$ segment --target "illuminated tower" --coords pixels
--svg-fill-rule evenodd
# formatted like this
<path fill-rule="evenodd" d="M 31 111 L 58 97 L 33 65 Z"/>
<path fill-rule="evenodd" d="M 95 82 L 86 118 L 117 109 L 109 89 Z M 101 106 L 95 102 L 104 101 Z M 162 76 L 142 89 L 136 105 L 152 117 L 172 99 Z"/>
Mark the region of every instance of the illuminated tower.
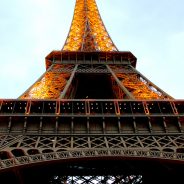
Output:
<path fill-rule="evenodd" d="M 177 179 L 182 179 L 182 172 L 184 168 L 184 100 L 175 100 L 165 92 L 136 70 L 136 57 L 130 52 L 119 51 L 111 39 L 101 19 L 95 0 L 76 0 L 76 4 L 73 19 L 70 30 L 62 50 L 51 52 L 46 58 L 46 72 L 27 90 L 16 100 L 0 100 L 0 179 L 10 183 L 64 183 L 89 183 L 93 184 L 100 183 L 116 184 L 123 183 L 177 183 Z"/>

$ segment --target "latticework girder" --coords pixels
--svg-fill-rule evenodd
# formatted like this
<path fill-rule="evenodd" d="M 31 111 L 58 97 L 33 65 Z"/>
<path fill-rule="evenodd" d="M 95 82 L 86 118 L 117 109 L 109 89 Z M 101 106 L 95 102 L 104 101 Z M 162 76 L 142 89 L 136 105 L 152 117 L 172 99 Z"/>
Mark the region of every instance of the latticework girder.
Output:
<path fill-rule="evenodd" d="M 141 73 L 136 71 L 133 67 L 129 67 L 131 68 L 130 72 L 118 71 L 121 67 L 117 65 L 110 65 L 110 67 L 114 73 L 118 79 L 129 93 L 131 93 L 132 97 L 133 98 L 139 100 L 143 100 L 166 99 L 172 99 L 172 97 L 170 96 L 155 85 L 142 76 Z M 116 92 L 116 96 L 119 98 L 123 98 L 127 95 L 119 91 L 119 89 L 117 85 L 115 85 L 114 78 L 112 78 L 113 86 L 113 87 Z M 126 65 L 124 68 L 126 69 Z"/>
<path fill-rule="evenodd" d="M 81 136 L 75 135 L 69 135 L 62 133 L 66 135 L 55 135 L 51 134 L 45 135 L 31 135 L 33 136 L 25 135 L 0 135 L 0 143 L 2 144 L 0 148 L 0 157 L 2 161 L 6 158 L 1 157 L 3 152 L 9 153 L 6 159 L 10 159 L 17 155 L 16 149 L 21 156 L 27 156 L 31 155 L 31 151 L 35 150 L 34 154 L 53 153 L 64 151 L 84 151 L 91 150 L 103 151 L 120 152 L 127 152 L 127 156 L 134 156 L 145 153 L 148 158 L 154 156 L 158 158 L 162 158 L 164 153 L 166 159 L 170 155 L 172 159 L 184 160 L 184 152 L 183 154 L 184 146 L 184 136 L 178 133 L 175 135 L 171 135 L 164 133 L 161 135 L 154 136 L 150 133 L 146 135 L 141 135 L 141 133 L 138 133 L 134 136 L 133 133 L 125 135 L 118 134 L 110 135 L 110 133 L 105 135 L 85 135 Z M 137 151 L 136 155 L 132 152 Z M 127 131 L 131 132 L 131 128 Z M 174 154 L 178 154 L 176 158 Z M 147 153 L 153 154 L 151 156 Z M 130 127 L 124 127 L 128 129 Z M 158 130 L 156 133 L 160 133 Z M 157 153 L 159 155 L 153 155 Z M 129 150 L 131 153 L 128 153 Z M 23 155 L 20 154 L 23 153 Z"/>
<path fill-rule="evenodd" d="M 99 13 L 95 0 L 77 0 L 76 2 L 74 14 L 72 24 L 67 38 L 65 44 L 63 48 L 63 50 L 72 51 L 117 51 L 117 49 L 110 37 L 104 25 Z"/>
<path fill-rule="evenodd" d="M 123 175 L 113 176 L 107 175 L 109 176 L 103 175 L 105 176 L 66 176 L 68 177 L 60 176 L 55 176 L 50 180 L 52 184 L 64 183 L 71 184 L 87 184 L 85 183 L 93 184 L 98 184 L 96 183 L 104 184 L 102 183 L 109 184 L 128 184 L 126 183 L 133 184 L 137 184 L 142 183 L 142 176 L 140 175 L 137 176 L 133 175 L 129 176 Z"/>
<path fill-rule="evenodd" d="M 136 74 L 122 74 L 118 73 L 117 76 L 122 82 L 125 87 L 129 89 L 132 93 L 136 100 L 137 99 L 143 100 L 146 99 L 164 99 L 165 97 L 160 93 L 156 91 L 157 90 L 151 87 L 152 86 L 147 85 L 146 81 L 145 81 L 142 79 Z"/>
<path fill-rule="evenodd" d="M 27 91 L 22 94 L 18 100 L 0 100 L 0 181 L 4 178 L 8 183 L 23 184 L 31 184 L 35 182 L 45 184 L 49 182 L 53 184 L 61 183 L 68 184 L 95 184 L 99 183 L 114 184 L 126 183 L 133 184 L 143 183 L 147 184 L 164 183 L 174 183 L 182 177 L 184 165 L 184 100 L 175 100 L 135 69 L 137 58 L 130 52 L 119 52 L 106 30 L 99 13 L 95 0 L 76 0 L 74 15 L 69 33 L 62 50 L 51 52 L 46 58 L 46 71 Z"/>
<path fill-rule="evenodd" d="M 76 62 L 76 64 L 52 64 L 43 76 L 20 97 L 22 99 L 50 99 L 67 98 L 69 97 L 64 95 L 67 93 L 72 93 L 68 90 L 72 88 L 74 90 L 78 88 L 76 84 L 78 82 L 73 80 L 79 73 L 83 73 L 95 76 L 98 76 L 98 74 L 108 75 L 111 74 L 111 79 L 112 83 L 110 88 L 112 88 L 114 94 L 114 98 L 121 99 L 135 99 L 140 100 L 167 99 L 171 99 L 173 98 L 163 91 L 146 78 L 139 72 L 133 67 L 126 64 L 119 65 L 121 64 L 116 65 L 99 62 L 98 64 L 85 64 L 87 60 L 80 61 L 81 65 Z M 99 89 L 94 89 L 92 90 L 96 91 Z M 108 61 L 112 63 L 114 61 Z M 97 96 L 94 98 L 98 98 Z"/>
<path fill-rule="evenodd" d="M 20 99 L 55 99 L 59 98 L 67 83 L 67 82 L 71 75 L 71 71 L 74 67 L 74 65 L 55 65 L 53 64 L 38 81 L 32 86 L 22 95 L 21 95 Z M 61 73 L 60 71 L 58 72 L 57 70 L 61 70 Z"/>

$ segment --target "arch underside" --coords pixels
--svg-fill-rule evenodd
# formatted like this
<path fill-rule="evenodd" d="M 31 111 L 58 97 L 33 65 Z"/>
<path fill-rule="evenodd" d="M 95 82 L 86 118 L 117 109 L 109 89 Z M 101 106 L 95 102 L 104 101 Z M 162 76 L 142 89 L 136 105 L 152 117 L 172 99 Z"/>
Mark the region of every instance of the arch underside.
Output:
<path fill-rule="evenodd" d="M 72 177 L 78 178 L 78 176 L 85 177 L 84 180 L 88 180 L 87 172 L 82 175 L 80 168 L 84 161 L 92 169 L 88 172 L 92 172 L 94 167 L 93 163 L 96 163 L 95 173 L 91 177 L 97 177 L 96 180 L 100 177 L 104 179 L 105 175 L 114 180 L 121 176 L 122 179 L 128 177 L 136 176 L 136 179 L 141 176 L 145 183 L 152 183 L 152 177 L 155 184 L 155 178 L 160 181 L 168 183 L 183 176 L 178 174 L 183 170 L 184 164 L 184 139 L 183 130 L 184 126 L 183 111 L 183 101 L 135 101 L 93 100 L 88 99 L 86 100 L 61 100 L 53 101 L 39 100 L 19 101 L 5 100 L 1 102 L 0 121 L 0 158 L 1 178 L 17 178 L 18 181 L 22 180 L 29 184 L 29 180 L 33 183 L 36 178 L 45 184 L 44 176 L 49 176 L 46 181 L 50 181 L 55 175 L 51 170 L 61 171 L 57 176 L 61 179 L 67 175 L 72 182 Z M 78 164 L 74 174 L 73 172 L 63 173 L 68 166 L 72 168 Z M 104 173 L 100 173 L 98 166 L 105 165 Z M 115 172 L 122 168 L 122 173 Z M 111 168 L 114 173 L 108 173 L 106 170 L 110 172 Z M 51 172 L 54 175 L 46 175 Z M 112 167 L 117 165 L 117 169 Z M 171 178 L 169 180 L 168 174 Z M 12 177 L 6 177 L 12 175 Z M 35 177 L 31 173 L 33 173 Z"/>
<path fill-rule="evenodd" d="M 184 137 L 182 134 L 174 135 L 129 135 L 93 135 L 89 136 L 70 135 L 66 136 L 62 135 L 11 135 L 1 135 L 1 150 L 0 154 L 1 158 L 0 165 L 0 177 L 3 178 L 12 175 L 10 179 L 14 178 L 19 184 L 21 180 L 26 184 L 32 183 L 36 181 L 40 183 L 62 183 L 67 177 L 67 183 L 72 183 L 80 184 L 81 179 L 85 184 L 89 179 L 91 184 L 102 183 L 106 176 L 106 183 L 112 184 L 110 183 L 118 184 L 118 181 L 122 183 L 126 183 L 129 177 L 129 183 L 155 183 L 159 181 L 169 183 L 170 181 L 174 182 L 183 176 L 181 173 L 184 168 Z"/>
<path fill-rule="evenodd" d="M 170 153 L 155 151 L 141 151 L 134 149 L 130 150 L 112 149 L 93 149 L 89 150 L 63 151 L 58 152 L 46 153 L 26 156 L 18 157 L 2 161 L 0 163 L 1 168 L 0 173 L 1 178 L 12 175 L 12 178 L 7 178 L 7 181 L 17 178 L 13 182 L 29 184 L 34 182 L 45 183 L 43 184 L 50 183 L 89 183 L 93 184 L 98 183 L 112 183 L 116 184 L 121 183 L 146 183 L 165 182 L 167 183 L 180 181 L 178 180 L 182 178 L 182 172 L 184 168 L 183 160 L 181 160 L 181 154 L 176 154 L 174 155 Z M 13 166 L 8 168 L 2 168 L 6 165 Z"/>

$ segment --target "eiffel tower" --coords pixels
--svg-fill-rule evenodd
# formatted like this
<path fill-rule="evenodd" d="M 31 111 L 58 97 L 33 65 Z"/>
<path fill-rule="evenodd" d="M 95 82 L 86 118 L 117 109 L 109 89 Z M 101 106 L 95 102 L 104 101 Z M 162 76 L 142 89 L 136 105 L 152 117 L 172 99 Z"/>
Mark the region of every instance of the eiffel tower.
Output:
<path fill-rule="evenodd" d="M 35 183 L 44 184 L 50 183 L 77 184 L 91 184 L 104 183 L 108 184 L 167 183 L 178 183 L 183 180 L 184 158 L 184 100 L 176 100 L 154 84 L 136 69 L 137 58 L 131 52 L 119 51 L 111 39 L 104 25 L 99 13 L 95 0 L 76 0 L 73 20 L 65 44 L 61 50 L 53 51 L 45 57 L 46 72 L 28 89 L 17 99 L 0 99 L 0 183 L 29 184 Z"/>

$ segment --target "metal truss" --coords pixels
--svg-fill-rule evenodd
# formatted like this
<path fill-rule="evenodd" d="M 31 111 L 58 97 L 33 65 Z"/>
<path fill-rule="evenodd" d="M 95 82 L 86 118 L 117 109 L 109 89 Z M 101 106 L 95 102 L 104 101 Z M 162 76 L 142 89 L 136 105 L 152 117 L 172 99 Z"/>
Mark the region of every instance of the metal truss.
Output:
<path fill-rule="evenodd" d="M 76 184 L 86 183 L 95 184 L 99 183 L 114 184 L 119 184 L 130 183 L 135 184 L 142 183 L 142 176 L 137 176 L 133 175 L 129 176 L 119 175 L 121 176 L 70 176 L 66 177 L 62 176 L 54 176 L 50 181 L 51 184 L 61 183 Z"/>
<path fill-rule="evenodd" d="M 146 78 L 139 72 L 133 67 L 131 65 L 128 71 L 131 71 L 129 72 L 125 72 L 121 70 L 120 71 L 120 66 L 116 65 L 110 65 L 109 69 L 116 80 L 119 84 L 120 86 L 128 97 L 129 98 L 140 100 L 151 99 L 172 99 L 172 97 L 170 96 L 165 92 L 159 88 Z"/>
<path fill-rule="evenodd" d="M 73 51 L 117 51 L 117 49 L 106 30 L 99 13 L 95 0 L 77 0 L 76 2 L 74 14 L 73 19 L 69 33 L 64 46 L 62 50 Z"/>
<path fill-rule="evenodd" d="M 48 55 L 46 57 L 46 69 L 47 69 L 53 64 L 115 64 L 132 65 L 134 68 L 136 65 L 137 59 L 131 52 L 127 51 L 116 51 L 110 52 L 106 51 L 92 51 L 94 52 L 88 51 L 66 51 L 62 50 L 60 51 L 53 51 Z"/>
<path fill-rule="evenodd" d="M 23 182 L 23 178 L 27 180 L 33 182 L 34 180 L 39 181 L 45 183 L 50 183 L 54 184 L 61 183 L 66 183 L 70 184 L 75 183 L 89 183 L 93 184 L 100 183 L 116 183 L 114 184 L 125 183 L 135 184 L 142 183 L 148 183 L 146 182 L 142 182 L 149 178 L 149 183 L 154 179 L 154 183 L 159 179 L 154 177 L 160 176 L 159 181 L 169 181 L 170 176 L 165 176 L 169 169 L 173 177 L 171 177 L 173 181 L 178 181 L 178 179 L 173 171 L 172 165 L 166 163 L 171 161 L 176 162 L 181 162 L 177 166 L 179 172 L 177 176 L 181 176 L 180 174 L 182 171 L 182 164 L 184 160 L 184 154 L 180 153 L 164 152 L 151 150 L 133 149 L 114 149 L 84 149 L 74 150 L 76 149 L 65 151 L 61 150 L 56 152 L 49 152 L 49 150 L 42 153 L 38 153 L 35 149 L 29 151 L 27 155 L 20 155 L 21 152 L 20 149 L 15 150 L 12 152 L 16 155 L 8 159 L 3 158 L 3 151 L 0 155 L 1 156 L 0 165 L 0 176 L 8 170 L 12 171 L 16 174 L 20 175 L 18 183 L 30 183 L 28 182 Z M 161 171 L 165 171 L 159 175 L 157 170 L 155 170 L 155 174 L 151 173 L 156 168 L 149 168 L 148 160 L 152 161 L 158 164 L 158 170 L 160 170 L 159 167 L 162 168 Z M 97 163 L 101 160 L 105 160 L 105 162 L 110 164 L 105 164 L 101 166 Z M 61 168 L 54 164 L 55 169 L 53 170 L 52 163 L 58 163 L 61 167 Z M 37 165 L 39 170 L 39 165 L 43 165 L 40 171 L 36 169 Z M 151 170 L 147 172 L 152 175 L 144 174 L 145 170 Z M 115 158 L 114 159 L 115 164 L 112 164 L 111 159 Z M 132 163 L 136 163 L 136 159 L 139 163 L 138 165 Z M 24 173 L 26 177 L 20 177 Z M 48 172 L 48 165 L 50 165 L 50 168 Z M 27 169 L 28 177 L 25 172 Z M 124 168 L 125 169 L 130 172 L 125 172 Z M 135 161 L 131 162 L 132 158 Z M 86 165 L 81 160 L 85 161 Z M 33 167 L 33 170 L 28 169 Z M 136 170 L 140 167 L 139 171 Z M 16 173 L 14 169 L 14 168 L 16 168 Z M 38 175 L 34 172 L 38 172 Z M 87 163 L 91 160 L 92 162 Z M 35 173 L 37 176 L 35 178 Z M 125 160 L 122 162 L 121 160 Z M 117 164 L 118 160 L 119 164 Z M 90 164 L 94 162 L 94 164 Z M 46 170 L 43 168 L 47 168 Z"/>
<path fill-rule="evenodd" d="M 106 30 L 99 13 L 95 0 L 76 0 L 74 15 L 69 33 L 62 50 L 51 52 L 46 58 L 46 72 L 25 92 L 16 100 L 0 100 L 0 180 L 4 177 L 7 182 L 23 184 L 26 179 L 28 184 L 35 182 L 32 173 L 37 176 L 36 182 L 45 184 L 49 181 L 53 184 L 61 183 L 66 184 L 95 184 L 99 183 L 114 184 L 135 184 L 143 182 L 143 178 L 152 183 L 157 183 L 159 176 L 168 178 L 166 183 L 170 182 L 170 177 L 174 182 L 181 177 L 179 172 L 183 171 L 184 155 L 184 100 L 175 100 L 135 69 L 137 58 L 130 52 L 119 52 Z M 81 76 L 86 78 L 87 74 L 95 78 L 95 83 L 92 79 L 89 88 L 98 82 L 99 77 L 103 78 L 101 82 L 109 85 L 107 89 L 112 89 L 109 99 L 74 99 Z M 43 181 L 54 168 L 58 173 L 52 173 L 50 180 Z M 98 96 L 99 91 L 105 93 L 99 86 L 98 91 L 88 90 Z M 81 90 L 85 90 L 82 85 Z"/>
<path fill-rule="evenodd" d="M 76 72 L 77 73 L 109 73 L 109 72 L 104 64 L 79 64 L 77 69 Z M 67 72 L 65 73 L 73 71 L 73 68 L 69 68 L 66 66 L 67 67 L 59 68 L 53 68 L 52 71 L 55 72 Z M 58 63 L 57 65 L 59 65 Z"/>
<path fill-rule="evenodd" d="M 174 160 L 174 154 L 180 153 L 184 155 L 184 136 L 180 134 L 174 135 L 169 135 L 165 134 L 159 135 L 130 135 L 132 134 L 126 135 L 93 135 L 89 136 L 85 135 L 81 136 L 77 135 L 56 135 L 50 134 L 52 135 L 23 135 L 19 136 L 15 135 L 1 135 L 0 138 L 1 142 L 1 146 L 0 151 L 3 152 L 8 151 L 11 156 L 15 153 L 19 154 L 28 155 L 33 151 L 38 154 L 44 153 L 57 152 L 68 150 L 74 151 L 75 150 L 118 150 L 128 150 L 133 152 L 134 150 L 141 151 L 154 151 L 158 152 L 167 153 L 173 155 Z M 161 154 L 154 157 L 162 157 Z M 13 156 L 18 156 L 17 154 Z"/>
<path fill-rule="evenodd" d="M 0 171 L 2 170 L 20 165 L 25 165 L 39 162 L 43 162 L 56 160 L 69 159 L 76 158 L 74 159 L 85 158 L 97 158 L 104 157 L 111 158 L 109 157 L 123 158 L 143 158 L 167 160 L 180 161 L 184 162 L 184 153 L 162 152 L 164 151 L 137 149 L 139 148 L 129 149 L 115 149 L 117 148 L 109 149 L 94 149 L 90 148 L 92 149 L 80 149 L 76 150 L 74 149 L 67 151 L 62 151 L 62 149 L 55 152 L 50 152 L 52 151 L 48 149 L 41 153 L 36 151 L 38 150 L 34 149 L 30 150 L 26 153 L 20 150 L 22 149 L 13 150 L 14 156 L 10 155 L 7 155 L 11 158 L 6 158 L 5 151 L 3 153 L 1 150 Z"/>
<path fill-rule="evenodd" d="M 118 99 L 130 99 L 145 100 L 150 99 L 148 100 L 155 99 L 172 99 L 172 97 L 170 96 L 150 81 L 134 68 L 133 66 L 125 64 L 109 64 L 85 64 L 85 62 L 82 64 L 52 64 L 43 76 L 34 84 L 22 95 L 21 94 L 20 99 L 47 99 L 68 98 L 70 95 L 68 90 L 74 87 L 72 83 L 74 78 L 77 73 L 83 73 L 96 75 L 97 74 L 111 74 L 112 87 L 114 92 L 114 96 Z"/>
<path fill-rule="evenodd" d="M 93 65 L 86 64 L 83 64 L 79 65 L 79 66 L 76 72 L 79 73 L 109 73 L 109 72 L 106 67 L 106 66 L 102 64 L 95 65 L 91 64 Z"/>
<path fill-rule="evenodd" d="M 176 159 L 176 154 L 178 159 L 183 160 L 184 146 L 184 137 L 183 133 L 184 127 L 184 101 L 161 101 L 105 100 L 88 100 L 60 100 L 56 101 L 46 100 L 27 100 L 29 101 L 21 100 L 7 100 L 1 101 L 0 106 L 0 157 L 2 160 L 11 159 L 14 157 L 19 157 L 53 152 L 72 151 L 93 150 L 93 151 L 104 150 L 108 151 L 116 150 L 132 152 L 141 151 L 146 152 L 147 156 L 151 154 L 155 153 L 154 157 L 162 158 L 164 154 L 172 156 L 168 159 Z"/>
<path fill-rule="evenodd" d="M 59 98 L 61 94 L 64 90 L 67 83 L 70 79 L 72 75 L 72 72 L 76 72 L 75 71 L 74 65 L 52 65 L 34 84 L 25 92 L 18 98 L 23 99 L 55 99 Z"/>

